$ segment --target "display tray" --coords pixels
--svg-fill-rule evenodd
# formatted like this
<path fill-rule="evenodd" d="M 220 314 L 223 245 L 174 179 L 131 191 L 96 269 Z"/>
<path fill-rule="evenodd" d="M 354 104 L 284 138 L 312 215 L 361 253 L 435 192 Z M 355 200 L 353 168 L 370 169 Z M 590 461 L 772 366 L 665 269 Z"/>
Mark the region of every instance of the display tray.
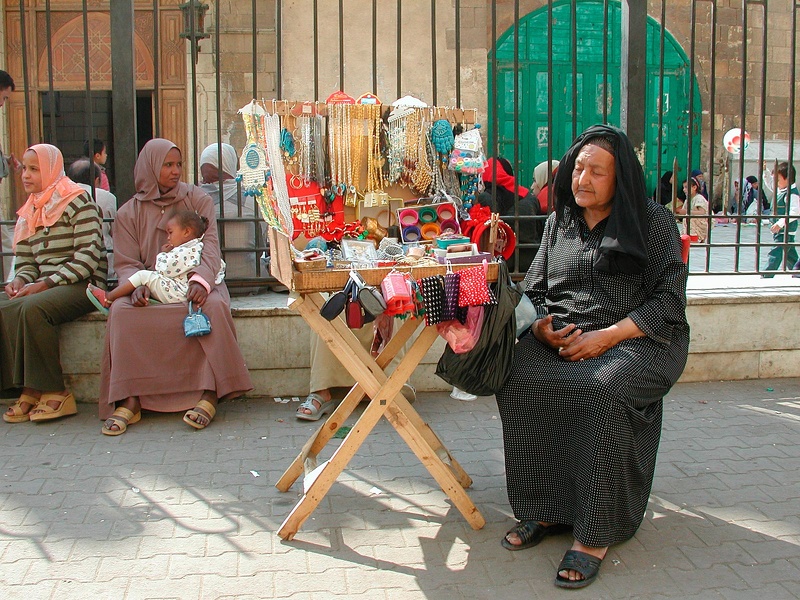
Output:
<path fill-rule="evenodd" d="M 343 289 L 349 277 L 349 269 L 316 271 L 298 271 L 292 263 L 288 237 L 269 227 L 270 252 L 271 256 L 270 265 L 271 274 L 291 290 L 299 293 L 330 292 Z M 359 272 L 369 285 L 380 285 L 387 274 L 393 270 L 408 272 L 416 279 L 437 275 L 444 275 L 447 271 L 447 266 L 435 266 L 412 267 L 402 266 L 367 269 L 359 269 Z M 487 281 L 496 281 L 498 274 L 498 263 L 488 263 Z M 475 267 L 474 264 L 451 264 L 452 271 Z"/>
<path fill-rule="evenodd" d="M 327 270 L 325 271 L 308 271 L 304 272 L 294 271 L 291 289 L 299 293 L 324 292 L 337 291 L 343 289 L 349 277 L 349 270 Z M 369 285 L 379 286 L 388 273 L 394 270 L 404 272 L 410 272 L 415 279 L 419 279 L 434 275 L 444 275 L 447 270 L 446 266 L 406 267 L 359 269 L 358 271 Z M 497 281 L 498 263 L 488 263 L 487 281 Z M 476 264 L 452 264 L 452 270 L 456 271 L 466 268 L 474 267 Z"/>

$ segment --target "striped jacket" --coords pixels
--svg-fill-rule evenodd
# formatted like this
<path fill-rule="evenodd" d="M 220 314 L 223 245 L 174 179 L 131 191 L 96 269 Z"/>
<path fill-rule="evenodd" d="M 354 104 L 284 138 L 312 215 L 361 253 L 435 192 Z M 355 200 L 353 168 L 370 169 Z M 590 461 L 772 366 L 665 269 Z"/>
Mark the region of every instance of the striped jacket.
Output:
<path fill-rule="evenodd" d="M 102 220 L 98 206 L 85 193 L 74 199 L 66 208 L 57 222 L 53 226 L 38 228 L 33 235 L 17 244 L 15 255 L 15 276 L 27 283 L 44 280 L 49 287 L 72 284 L 87 280 L 96 285 L 106 287 L 107 262 L 101 227 Z"/>

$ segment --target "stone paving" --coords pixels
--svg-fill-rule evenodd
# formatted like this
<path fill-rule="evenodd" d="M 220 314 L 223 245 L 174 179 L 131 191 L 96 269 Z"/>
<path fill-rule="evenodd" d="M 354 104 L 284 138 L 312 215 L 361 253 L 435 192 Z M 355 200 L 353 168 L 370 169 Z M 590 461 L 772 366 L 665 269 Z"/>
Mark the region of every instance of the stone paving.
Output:
<path fill-rule="evenodd" d="M 579 592 L 557 590 L 552 582 L 559 559 L 570 543 L 569 537 L 549 538 L 537 548 L 511 553 L 498 543 L 512 521 L 505 494 L 500 424 L 493 397 L 458 403 L 445 394 L 421 394 L 416 405 L 474 480 L 470 494 L 488 522 L 481 531 L 472 531 L 391 427 L 382 421 L 292 542 L 283 542 L 275 533 L 302 491 L 300 481 L 284 495 L 273 484 L 315 427 L 292 417 L 295 405 L 260 399 L 223 403 L 211 428 L 196 433 L 181 422 L 180 415 L 150 414 L 117 439 L 100 435 L 95 406 L 80 405 L 81 414 L 53 424 L 0 424 L 0 599 L 255 599 L 259 598 L 342 599 L 647 598 L 761 598 L 765 600 L 800 597 L 800 379 L 772 380 L 679 384 L 665 401 L 664 433 L 651 501 L 644 523 L 634 539 L 610 550 L 596 584 Z"/>

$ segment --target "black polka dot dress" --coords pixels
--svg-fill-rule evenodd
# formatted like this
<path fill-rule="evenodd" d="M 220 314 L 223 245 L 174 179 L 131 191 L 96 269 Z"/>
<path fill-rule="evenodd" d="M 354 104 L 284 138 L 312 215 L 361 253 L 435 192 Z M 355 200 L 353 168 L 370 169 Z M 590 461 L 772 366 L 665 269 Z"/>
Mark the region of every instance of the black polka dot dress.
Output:
<path fill-rule="evenodd" d="M 685 316 L 686 265 L 681 261 L 679 236 L 673 216 L 664 208 L 649 201 L 648 268 L 638 275 L 600 273 L 592 265 L 606 224 L 602 222 L 590 231 L 581 217 L 566 225 L 557 225 L 554 213 L 547 221 L 542 246 L 525 279 L 525 287 L 541 317 L 552 313 L 556 330 L 571 322 L 584 331 L 603 329 L 629 316 L 647 336 L 626 340 L 596 358 L 573 362 L 560 359 L 558 352 L 528 334 L 516 345 L 512 373 L 504 386 L 496 395 L 503 426 L 508 497 L 516 519 L 572 524 L 575 538 L 587 546 L 604 547 L 632 538 L 643 518 L 653 478 L 662 420 L 662 398 L 679 378 L 687 360 L 689 331 Z"/>

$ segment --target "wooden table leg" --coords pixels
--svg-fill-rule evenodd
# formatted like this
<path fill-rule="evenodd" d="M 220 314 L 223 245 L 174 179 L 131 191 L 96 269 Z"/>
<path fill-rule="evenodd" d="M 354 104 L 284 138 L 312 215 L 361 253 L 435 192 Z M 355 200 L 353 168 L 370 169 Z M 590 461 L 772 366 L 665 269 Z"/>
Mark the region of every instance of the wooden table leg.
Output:
<path fill-rule="evenodd" d="M 334 454 L 319 470 L 304 495 L 284 521 L 277 533 L 284 539 L 292 539 L 301 525 L 311 514 L 382 416 L 386 416 L 473 528 L 481 528 L 486 522 L 463 489 L 472 482 L 430 428 L 399 392 L 437 337 L 436 329 L 424 328 L 391 376 L 387 377 L 382 368 L 389 362 L 401 345 L 401 340 L 387 346 L 387 360 L 381 364 L 374 360 L 342 322 L 327 322 L 317 312 L 322 298 L 313 293 L 308 299 L 313 301 L 300 303 L 298 309 L 309 324 L 340 359 L 343 365 L 358 382 L 348 395 L 351 413 L 363 392 L 371 397 L 370 403 Z M 332 435 L 330 428 L 322 426 L 307 453 L 317 446 L 321 449 Z M 420 325 L 407 323 L 400 331 L 408 336 Z"/>
<path fill-rule="evenodd" d="M 282 492 L 287 492 L 304 470 L 304 464 L 306 460 L 315 458 L 350 415 L 366 394 L 360 384 L 356 383 L 336 409 L 328 418 L 323 426 L 316 431 L 278 481 L 275 486 Z M 419 326 L 420 321 L 408 320 L 393 337 L 376 359 L 378 366 L 383 368 L 391 362 Z M 292 305 L 295 309 L 299 308 L 300 303 Z"/>

